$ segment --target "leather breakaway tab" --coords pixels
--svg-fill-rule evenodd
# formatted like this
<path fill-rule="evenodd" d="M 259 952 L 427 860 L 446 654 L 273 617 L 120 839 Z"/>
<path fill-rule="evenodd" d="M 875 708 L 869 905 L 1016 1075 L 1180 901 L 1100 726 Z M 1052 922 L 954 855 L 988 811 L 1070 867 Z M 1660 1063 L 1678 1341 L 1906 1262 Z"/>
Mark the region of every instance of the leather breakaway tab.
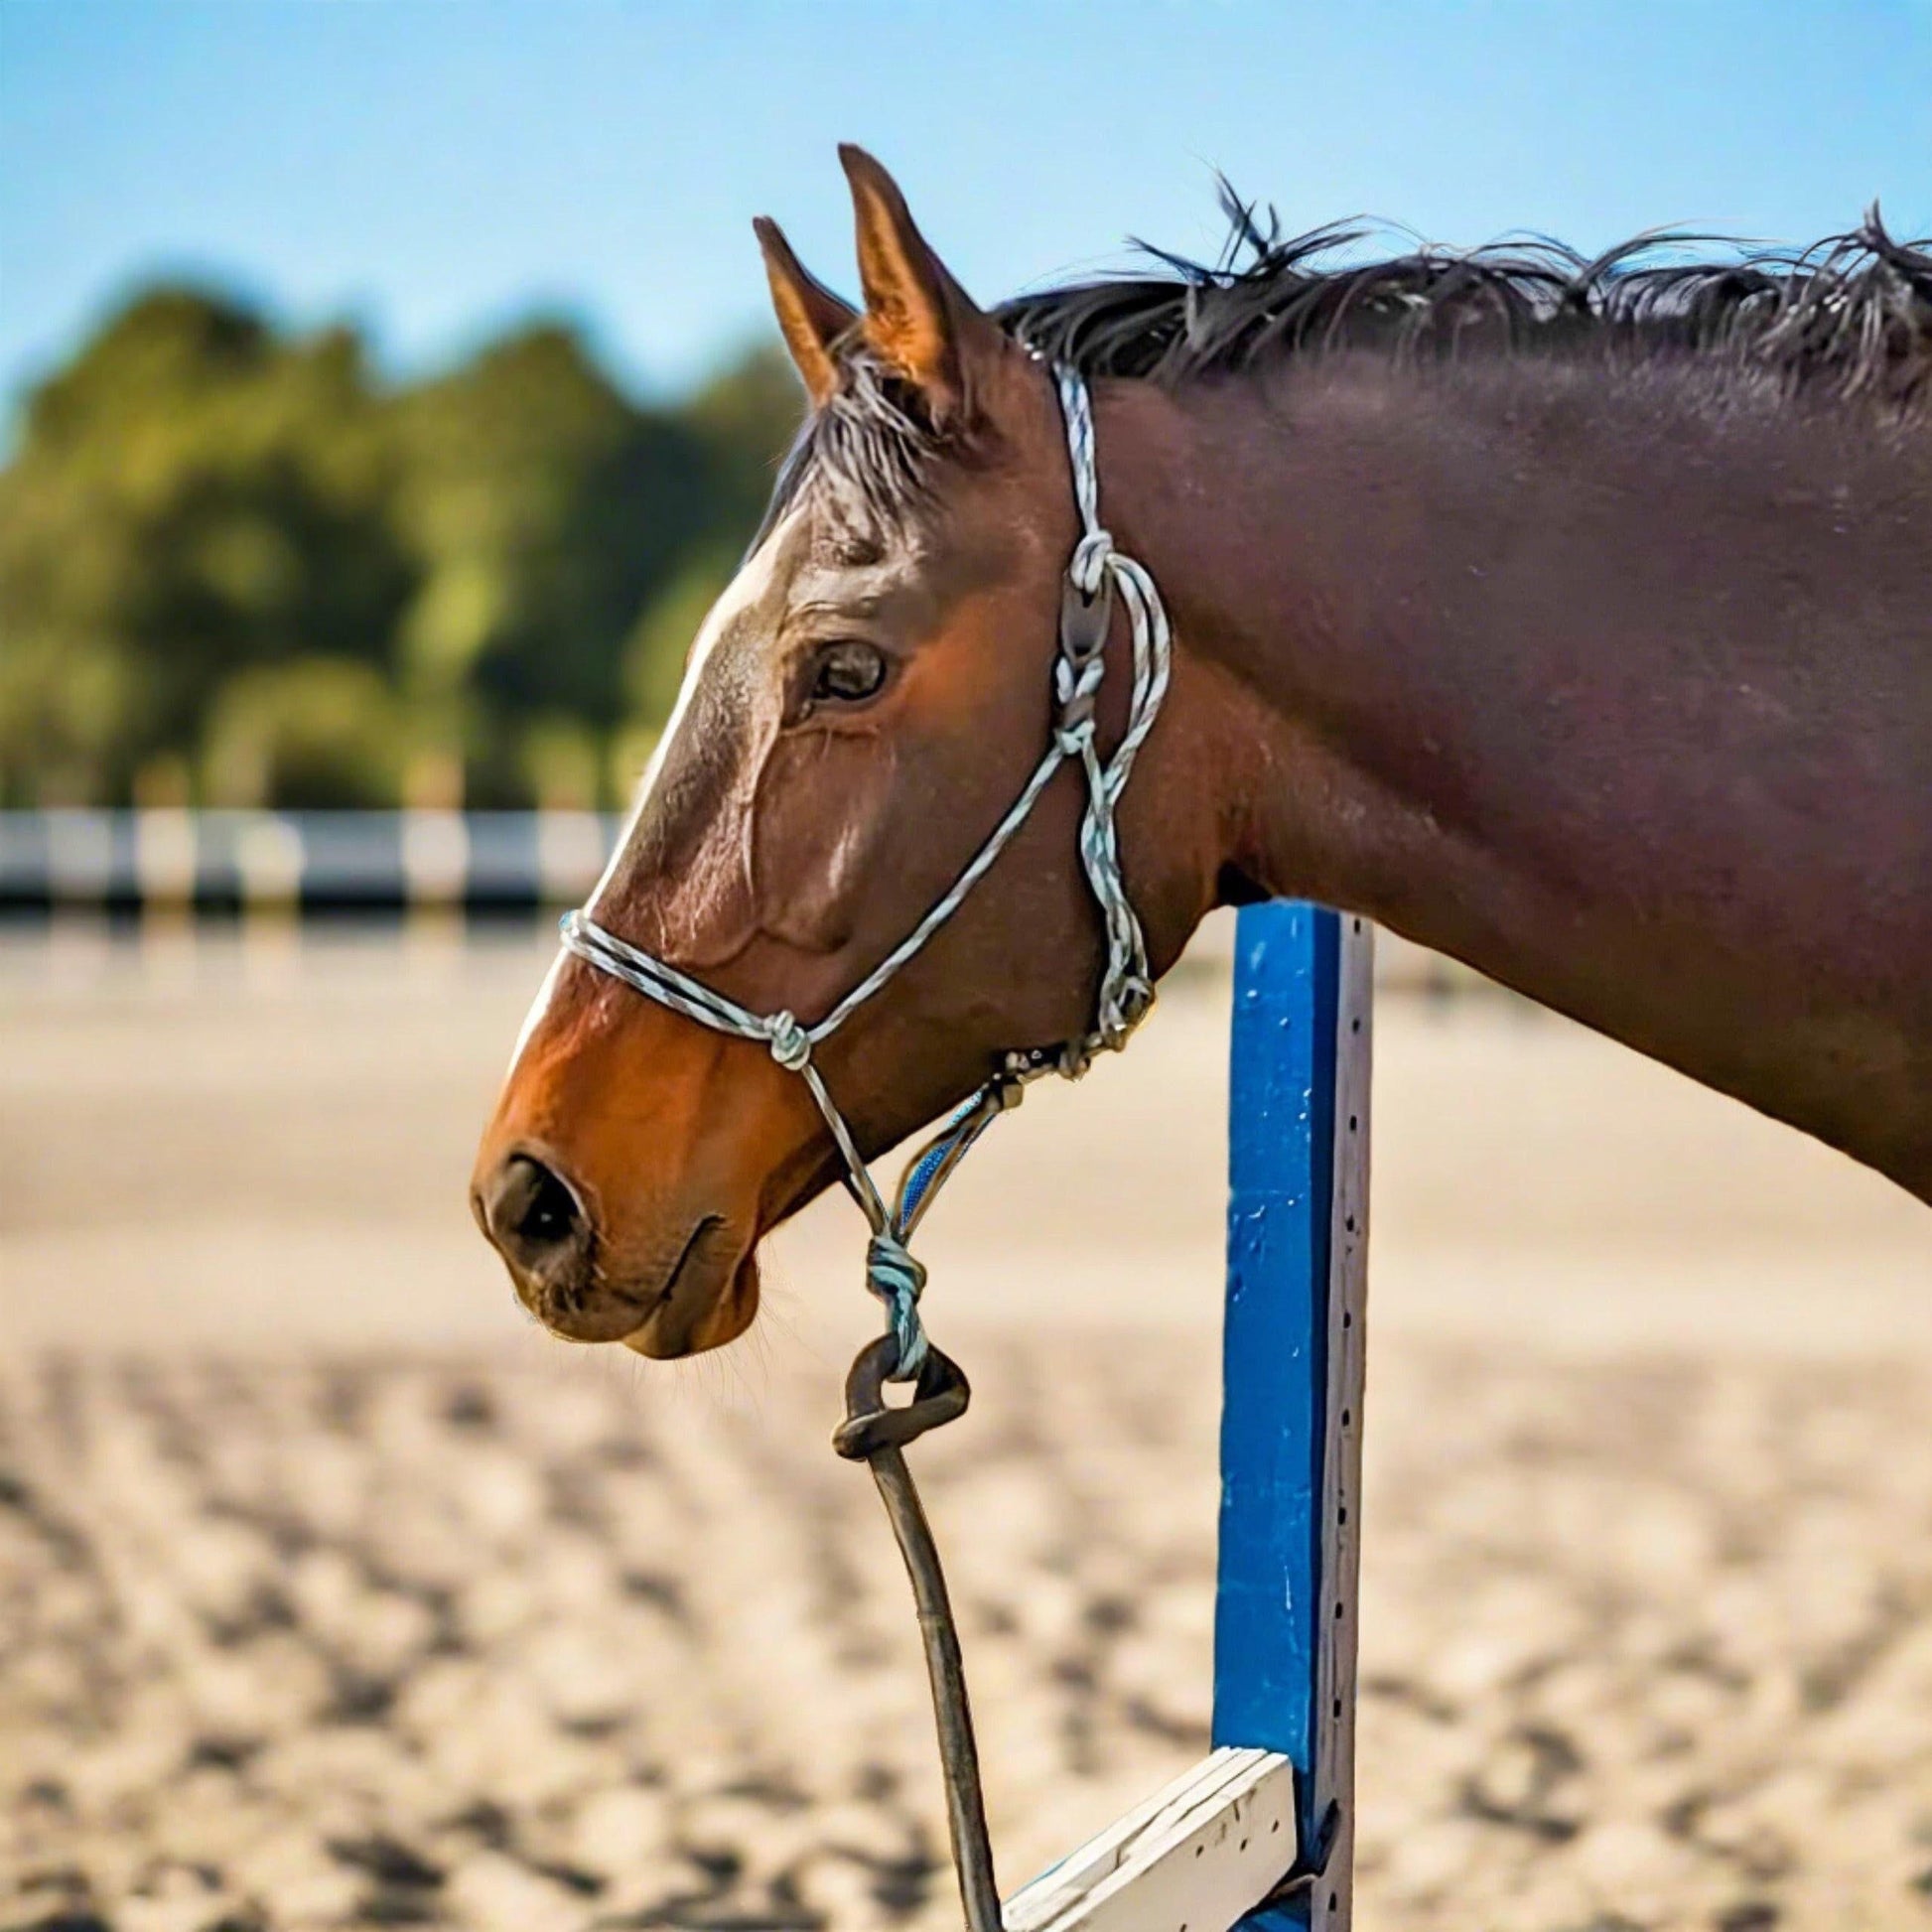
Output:
<path fill-rule="evenodd" d="M 1103 578 L 1100 589 L 1089 598 L 1068 578 L 1062 580 L 1059 631 L 1062 655 L 1075 665 L 1083 668 L 1104 649 L 1111 627 L 1113 594 L 1111 577 Z"/>

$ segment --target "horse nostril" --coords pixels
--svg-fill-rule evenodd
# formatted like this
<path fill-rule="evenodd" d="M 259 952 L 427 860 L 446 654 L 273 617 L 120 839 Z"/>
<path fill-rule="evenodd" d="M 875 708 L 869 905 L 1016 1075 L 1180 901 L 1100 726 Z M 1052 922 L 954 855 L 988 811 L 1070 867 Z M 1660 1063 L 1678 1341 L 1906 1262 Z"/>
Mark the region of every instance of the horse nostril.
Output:
<path fill-rule="evenodd" d="M 554 1257 L 579 1240 L 588 1224 L 575 1194 L 560 1176 L 534 1157 L 521 1154 L 509 1157 L 485 1191 L 483 1205 L 487 1231 L 494 1242 L 511 1259 L 532 1268 Z"/>

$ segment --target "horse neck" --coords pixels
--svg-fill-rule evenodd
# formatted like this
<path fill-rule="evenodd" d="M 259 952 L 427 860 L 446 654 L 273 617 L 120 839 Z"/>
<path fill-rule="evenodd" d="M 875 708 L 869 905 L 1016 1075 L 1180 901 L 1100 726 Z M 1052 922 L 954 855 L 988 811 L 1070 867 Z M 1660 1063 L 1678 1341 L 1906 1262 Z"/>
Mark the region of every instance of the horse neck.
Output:
<path fill-rule="evenodd" d="M 1219 671 L 1216 716 L 1177 737 L 1215 745 L 1163 783 L 1211 787 L 1210 813 L 1229 830 L 1223 867 L 1272 894 L 1311 897 L 1361 913 L 1844 1147 L 1869 1138 L 1862 1112 L 1911 1096 L 1913 1050 L 1921 1082 L 1905 1135 L 1932 1136 L 1922 1089 L 1925 1013 L 1873 997 L 1896 980 L 1900 947 L 1932 952 L 1926 925 L 1845 939 L 1841 907 L 1873 858 L 1923 870 L 1924 855 L 1903 851 L 1911 770 L 1925 770 L 1923 682 L 1903 690 L 1903 635 L 1932 526 L 1901 566 L 1897 531 L 1863 537 L 1829 504 L 1856 482 L 1870 439 L 1781 417 L 1774 402 L 1731 421 L 1662 370 L 1618 393 L 1606 369 L 1539 361 L 1429 373 L 1351 354 L 1170 394 L 1146 384 L 1112 384 L 1099 399 L 1103 505 L 1121 543 L 1148 564 L 1169 603 L 1184 654 Z M 1789 759 L 1795 719 L 1806 742 L 1881 744 L 1891 776 L 1825 797 L 1851 770 Z M 1833 596 L 1858 584 L 1865 635 L 1824 639 L 1827 648 L 1870 652 L 1820 693 L 1816 660 Z M 1850 1053 L 1873 1073 L 1857 1095 L 1815 1069 Z M 1857 1149 L 1893 1173 L 1932 1158 L 1932 1139 L 1896 1155 Z M 1887 708 L 1919 716 L 1911 743 Z"/>

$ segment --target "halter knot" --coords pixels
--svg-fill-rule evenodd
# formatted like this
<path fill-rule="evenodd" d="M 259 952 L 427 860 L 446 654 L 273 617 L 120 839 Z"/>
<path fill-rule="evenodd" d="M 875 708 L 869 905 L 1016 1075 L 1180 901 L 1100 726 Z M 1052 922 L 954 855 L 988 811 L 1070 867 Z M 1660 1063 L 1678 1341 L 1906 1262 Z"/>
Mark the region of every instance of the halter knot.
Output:
<path fill-rule="evenodd" d="M 1077 1081 L 1084 1077 L 1092 1062 L 1094 1044 L 1106 1042 L 1097 1031 L 1093 1038 L 1070 1038 L 1062 1044 L 1053 1065 L 1059 1076 L 1069 1081 Z"/>
<path fill-rule="evenodd" d="M 1054 727 L 1055 743 L 1068 758 L 1078 758 L 1094 737 L 1097 696 L 1104 677 L 1105 663 L 1098 655 L 1080 661 L 1063 653 L 1054 664 L 1054 684 L 1057 709 Z"/>
<path fill-rule="evenodd" d="M 1112 999 L 1106 1001 L 1100 1014 L 1098 1031 L 1106 1045 L 1114 1050 L 1122 1047 L 1153 1006 L 1156 995 L 1153 983 L 1142 973 L 1129 973 L 1121 982 Z"/>
<path fill-rule="evenodd" d="M 774 1060 L 781 1066 L 793 1071 L 800 1071 L 810 1059 L 811 1040 L 804 1028 L 788 1010 L 781 1010 L 769 1017 L 767 1024 L 769 1050 Z"/>
<path fill-rule="evenodd" d="M 917 1305 L 926 1280 L 926 1270 L 893 1229 L 885 1228 L 873 1235 L 867 1248 L 867 1286 L 887 1307 L 889 1323 L 897 1347 L 897 1361 L 888 1380 L 906 1380 L 915 1378 L 926 1356 L 927 1342 Z"/>
<path fill-rule="evenodd" d="M 1099 594 L 1106 580 L 1107 572 L 1115 551 L 1113 535 L 1103 526 L 1096 526 L 1085 533 L 1077 542 L 1067 567 L 1067 575 L 1075 587 L 1089 599 Z"/>

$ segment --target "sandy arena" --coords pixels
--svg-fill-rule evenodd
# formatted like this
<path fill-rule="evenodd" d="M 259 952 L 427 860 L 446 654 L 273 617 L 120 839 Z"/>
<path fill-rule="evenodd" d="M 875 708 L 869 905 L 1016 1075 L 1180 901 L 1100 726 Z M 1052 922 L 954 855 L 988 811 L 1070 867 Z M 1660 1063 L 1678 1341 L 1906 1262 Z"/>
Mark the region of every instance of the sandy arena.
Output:
<path fill-rule="evenodd" d="M 463 1202 L 472 1144 L 544 955 L 536 941 L 472 942 L 437 928 L 354 942 L 270 930 L 236 946 L 160 933 L 137 951 L 81 933 L 0 946 L 0 1932 L 238 1932 L 415 1923 L 498 1932 L 649 1927 L 773 1932 L 958 1927 L 905 1585 L 869 1485 L 825 1447 L 845 1356 L 872 1324 L 851 1207 L 825 1201 L 779 1240 L 771 1303 L 747 1345 L 670 1369 L 548 1340 L 521 1318 Z M 1835 1156 L 1514 1001 L 1389 996 L 1378 1015 L 1358 1901 L 1361 1932 L 1932 1932 L 1932 1213 Z M 1009 1889 L 1198 1755 L 1208 1723 L 1226 987 L 1209 968 L 1183 969 L 1142 1040 L 1078 1090 L 1039 1091 L 967 1168 L 924 1238 L 931 1322 L 976 1378 L 974 1416 L 917 1451 L 962 1606 L 1002 1866 Z"/>

